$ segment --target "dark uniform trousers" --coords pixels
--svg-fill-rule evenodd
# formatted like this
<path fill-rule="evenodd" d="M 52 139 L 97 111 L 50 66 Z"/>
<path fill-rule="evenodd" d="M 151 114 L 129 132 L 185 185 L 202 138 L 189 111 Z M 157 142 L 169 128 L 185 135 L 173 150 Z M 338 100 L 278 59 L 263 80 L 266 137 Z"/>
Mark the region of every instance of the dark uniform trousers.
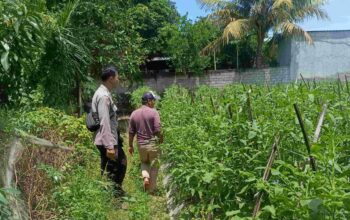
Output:
<path fill-rule="evenodd" d="M 123 147 L 123 141 L 118 131 L 118 145 L 114 146 L 115 151 L 118 151 L 118 155 L 116 159 L 114 160 L 107 158 L 106 154 L 106 150 L 105 146 L 100 145 L 96 145 L 100 153 L 101 161 L 101 175 L 103 175 L 105 171 L 107 171 L 107 175 L 109 179 L 116 183 L 115 189 L 118 191 L 122 189 L 121 188 L 126 172 L 127 166 L 127 159 L 124 151 L 122 147 Z"/>

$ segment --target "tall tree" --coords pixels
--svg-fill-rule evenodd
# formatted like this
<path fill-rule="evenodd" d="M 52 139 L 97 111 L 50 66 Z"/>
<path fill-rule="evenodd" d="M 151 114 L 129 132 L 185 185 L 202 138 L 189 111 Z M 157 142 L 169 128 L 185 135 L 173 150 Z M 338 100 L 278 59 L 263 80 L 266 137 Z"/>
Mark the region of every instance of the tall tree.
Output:
<path fill-rule="evenodd" d="M 223 31 L 222 36 L 217 39 L 205 47 L 203 52 L 218 50 L 222 44 L 228 44 L 232 39 L 239 40 L 250 34 L 256 35 L 257 43 L 255 66 L 259 68 L 263 67 L 264 62 L 263 57 L 263 44 L 268 32 L 271 31 L 275 34 L 290 35 L 304 38 L 307 42 L 312 43 L 312 39 L 310 35 L 297 24 L 307 18 L 316 16 L 319 19 L 327 18 L 327 13 L 320 8 L 325 4 L 326 0 L 197 0 L 202 6 L 213 11 L 209 18 L 220 26 L 221 26 Z"/>
<path fill-rule="evenodd" d="M 171 58 L 171 64 L 177 72 L 188 73 L 194 73 L 199 74 L 203 73 L 203 70 L 212 65 L 211 58 L 208 56 L 199 54 L 200 50 L 217 36 L 218 31 L 217 28 L 206 20 L 200 20 L 193 24 L 185 15 L 175 24 L 170 24 L 161 29 L 160 33 L 162 44 L 166 45 L 165 46 L 165 54 Z"/>
<path fill-rule="evenodd" d="M 143 43 L 144 47 L 147 51 L 147 55 L 151 55 L 150 56 L 164 53 L 164 47 L 159 42 L 159 31 L 165 26 L 169 24 L 174 24 L 178 21 L 180 17 L 177 11 L 173 2 L 168 0 L 134 0 L 135 6 L 129 9 L 131 17 L 137 25 L 136 29 L 140 34 L 143 39 Z"/>
<path fill-rule="evenodd" d="M 13 1 L 1 1 L 0 4 L 0 41 L 2 46 L 0 46 L 1 61 L 0 72 L 0 87 L 5 87 L 6 94 L 12 103 L 20 103 L 22 97 L 26 97 L 40 84 L 44 86 L 44 92 L 46 100 L 50 99 L 52 103 L 57 103 L 64 93 L 64 97 L 69 97 L 71 88 L 71 80 L 78 69 L 86 60 L 86 54 L 81 44 L 72 36 L 72 32 L 67 29 L 71 15 L 79 1 L 77 0 L 68 3 L 55 12 L 48 10 L 45 0 L 15 0 Z"/>

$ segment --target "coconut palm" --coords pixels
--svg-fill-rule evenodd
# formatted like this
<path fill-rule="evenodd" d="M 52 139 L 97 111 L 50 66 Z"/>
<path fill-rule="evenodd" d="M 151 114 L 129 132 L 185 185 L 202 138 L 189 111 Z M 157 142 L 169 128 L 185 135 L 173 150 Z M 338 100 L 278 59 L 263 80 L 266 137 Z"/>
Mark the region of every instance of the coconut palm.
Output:
<path fill-rule="evenodd" d="M 257 48 L 255 60 L 255 67 L 260 68 L 264 65 L 262 51 L 263 44 L 268 32 L 272 31 L 276 37 L 277 34 L 282 35 L 296 36 L 304 39 L 309 43 L 313 42 L 311 36 L 297 24 L 301 22 L 306 18 L 315 17 L 322 19 L 328 18 L 326 12 L 321 9 L 321 6 L 325 4 L 327 0 L 197 0 L 203 7 L 212 11 L 208 18 L 224 29 L 221 36 L 204 48 L 202 52 L 205 53 L 218 50 L 224 44 L 228 44 L 232 40 L 240 40 L 248 34 L 252 34 L 256 35 L 257 43 Z"/>

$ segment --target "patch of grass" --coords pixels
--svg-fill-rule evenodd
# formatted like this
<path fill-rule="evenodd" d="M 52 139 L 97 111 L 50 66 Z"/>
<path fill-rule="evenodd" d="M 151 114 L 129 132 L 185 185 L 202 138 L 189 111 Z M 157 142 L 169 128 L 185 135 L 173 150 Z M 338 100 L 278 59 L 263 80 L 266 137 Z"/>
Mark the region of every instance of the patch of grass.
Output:
<path fill-rule="evenodd" d="M 126 176 L 123 185 L 124 190 L 126 191 L 126 195 L 120 199 L 117 203 L 119 207 L 110 213 L 108 218 L 112 220 L 118 219 L 122 220 L 151 219 L 163 220 L 170 219 L 167 211 L 166 204 L 165 191 L 162 184 L 162 173 L 160 172 L 158 176 L 158 184 L 157 182 L 158 190 L 155 195 L 149 195 L 143 191 L 143 184 L 141 174 L 140 162 L 138 153 L 135 147 L 135 152 L 133 156 L 128 155 L 128 168 Z M 125 147 L 126 152 L 128 147 Z M 129 140 L 126 137 L 125 140 Z"/>

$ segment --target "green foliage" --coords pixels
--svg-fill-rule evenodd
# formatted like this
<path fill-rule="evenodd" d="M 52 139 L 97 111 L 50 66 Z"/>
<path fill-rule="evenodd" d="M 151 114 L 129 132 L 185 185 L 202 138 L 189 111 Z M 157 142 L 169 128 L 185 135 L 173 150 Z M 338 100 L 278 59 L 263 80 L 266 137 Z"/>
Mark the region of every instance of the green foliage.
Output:
<path fill-rule="evenodd" d="M 9 206 L 9 202 L 6 195 L 7 194 L 5 189 L 1 188 L 0 189 L 0 218 L 3 219 L 8 219 L 12 216 L 12 212 Z"/>
<path fill-rule="evenodd" d="M 107 219 L 108 213 L 113 207 L 111 203 L 111 198 L 113 194 L 108 183 L 97 179 L 95 175 L 91 177 L 91 173 L 87 172 L 86 167 L 76 167 L 71 175 L 66 175 L 66 181 L 54 189 L 53 197 L 57 207 L 53 209 L 59 214 L 60 218 L 65 219 Z M 99 171 L 97 167 L 93 167 L 97 171 Z"/>
<path fill-rule="evenodd" d="M 83 41 L 91 53 L 93 59 L 90 65 L 91 72 L 93 76 L 99 76 L 101 68 L 104 64 L 112 63 L 118 67 L 120 73 L 126 77 L 129 81 L 140 79 L 140 73 L 139 66 L 143 63 L 145 55 L 144 47 L 142 49 L 142 39 L 137 31 L 138 24 L 133 21 L 133 19 L 130 19 L 132 11 L 132 5 L 127 1 L 100 1 L 84 0 L 81 1 L 72 17 L 72 23 L 71 25 L 74 30 L 76 35 Z"/>
<path fill-rule="evenodd" d="M 91 58 L 89 50 L 85 46 L 84 42 L 77 36 L 70 24 L 72 15 L 75 11 L 80 1 L 76 1 L 70 2 L 64 5 L 61 10 L 55 13 L 56 22 L 50 25 L 51 32 L 46 41 L 45 42 L 45 54 L 41 57 L 39 69 L 33 77 L 32 80 L 43 86 L 45 92 L 44 95 L 44 102 L 50 106 L 62 107 L 67 106 L 69 102 L 75 103 L 77 95 L 79 86 L 88 80 L 87 69 Z M 76 96 L 72 96 L 73 92 Z"/>
<path fill-rule="evenodd" d="M 203 47 L 216 37 L 217 29 L 216 27 L 205 20 L 201 20 L 194 24 L 190 21 L 184 15 L 177 24 L 170 24 L 161 29 L 160 34 L 165 45 L 166 50 L 165 54 L 171 58 L 171 63 L 177 72 L 188 73 L 193 73 L 200 74 L 204 72 L 202 71 L 211 65 L 211 59 L 209 56 L 201 55 L 199 53 Z"/>
<path fill-rule="evenodd" d="M 1 60 L 0 77 L 0 85 L 4 86 L 10 102 L 18 104 L 24 95 L 30 93 L 40 85 L 44 91 L 44 102 L 52 106 L 58 106 L 67 105 L 72 99 L 71 93 L 73 89 L 77 87 L 77 82 L 84 81 L 84 78 L 89 58 L 89 54 L 81 40 L 75 37 L 72 30 L 68 29 L 71 15 L 76 8 L 79 1 L 70 2 L 65 4 L 60 10 L 53 12 L 47 11 L 45 0 L 37 0 L 35 1 L 3 1 L 0 8 L 2 16 L 0 22 L 0 40 L 2 45 L 0 48 Z"/>
<path fill-rule="evenodd" d="M 180 203 L 186 202 L 181 215 L 184 219 L 205 218 L 212 214 L 217 219 L 240 218 L 250 218 L 255 204 L 255 194 L 260 191 L 264 193 L 259 219 L 346 219 L 350 217 L 348 184 L 349 170 L 349 114 L 350 108 L 348 100 L 349 94 L 340 88 L 340 94 L 335 93 L 338 84 L 326 82 L 308 87 L 296 84 L 279 85 L 271 87 L 253 86 L 249 89 L 243 85 L 232 85 L 221 90 L 201 86 L 194 94 L 182 88 L 174 87 L 167 90 L 162 101 L 161 116 L 164 129 L 165 142 L 162 146 L 166 162 L 170 165 L 168 171 L 172 177 L 171 188 L 176 189 L 176 200 Z M 317 162 L 317 171 L 313 173 L 309 165 L 308 157 L 302 134 L 293 107 L 293 103 L 299 103 L 308 133 L 312 138 L 323 103 L 328 103 L 328 109 L 320 141 L 312 146 L 312 153 Z M 277 133 L 281 136 L 278 155 L 271 171 L 271 176 L 268 182 L 261 181 Z M 249 119 L 249 105 L 251 109 L 253 120 Z"/>
<path fill-rule="evenodd" d="M 45 138 L 52 135 L 59 138 L 59 142 L 64 145 L 74 147 L 74 151 L 67 163 L 60 169 L 54 168 L 45 164 L 38 164 L 38 168 L 44 171 L 53 182 L 52 195 L 47 195 L 50 200 L 50 205 L 49 209 L 54 212 L 62 219 L 106 219 L 109 212 L 113 209 L 112 204 L 113 194 L 111 184 L 100 176 L 98 152 L 93 144 L 91 132 L 88 131 L 85 126 L 84 117 L 78 118 L 67 115 L 60 111 L 44 107 L 40 107 L 33 111 L 25 111 L 12 118 L 10 122 L 11 126 L 25 131 L 40 137 Z"/>
<path fill-rule="evenodd" d="M 238 63 L 238 69 L 245 69 L 254 67 L 254 61 L 256 53 L 257 45 L 256 40 L 256 36 L 250 35 L 245 38 L 241 40 L 237 41 L 231 41 L 226 45 L 221 48 L 216 54 L 217 60 L 217 69 L 228 69 L 237 68 Z M 275 66 L 277 57 L 276 50 L 276 45 L 271 42 L 264 42 L 264 48 L 263 55 L 265 58 L 265 62 L 271 66 Z M 238 54 L 238 60 L 236 59 Z M 238 53 L 237 50 L 237 45 L 238 47 Z"/>
<path fill-rule="evenodd" d="M 148 1 L 134 1 L 135 6 L 129 9 L 131 18 L 137 23 L 136 29 L 144 40 L 143 47 L 146 48 L 148 55 L 154 55 L 158 53 L 163 53 L 167 50 L 159 41 L 160 35 L 159 33 L 160 29 L 169 24 L 175 24 L 179 17 L 174 4 L 168 0 L 152 0 Z"/>
<path fill-rule="evenodd" d="M 23 110 L 32 110 L 43 106 L 44 102 L 44 88 L 40 85 L 39 85 L 36 90 L 33 90 L 29 93 L 23 93 L 20 98 L 19 100 L 18 107 L 22 109 Z"/>
<path fill-rule="evenodd" d="M 255 65 L 258 69 L 264 67 L 263 56 L 263 49 L 264 41 L 269 31 L 272 31 L 276 37 L 279 35 L 296 37 L 304 39 L 309 43 L 313 41 L 310 35 L 297 24 L 304 20 L 313 17 L 320 19 L 327 18 L 327 14 L 321 7 L 328 1 L 324 0 L 311 1 L 297 0 L 263 0 L 233 0 L 229 1 L 225 0 L 197 0 L 205 7 L 213 11 L 209 18 L 221 28 L 222 35 L 203 49 L 207 52 L 218 50 L 222 45 L 226 45 L 232 40 L 241 40 L 253 34 L 256 38 L 256 54 Z"/>
<path fill-rule="evenodd" d="M 0 43 L 1 41 L 0 50 L 1 59 L 0 72 L 0 85 L 4 86 L 7 95 L 10 101 L 16 100 L 20 95 L 30 89 L 30 74 L 38 70 L 38 63 L 41 56 L 44 52 L 44 45 L 46 30 L 46 24 L 50 18 L 43 16 L 45 13 L 45 8 L 44 1 L 40 0 L 30 1 L 22 1 L 17 0 L 13 1 L 0 1 Z"/>
<path fill-rule="evenodd" d="M 0 188 L 0 219 L 10 219 L 14 217 L 13 215 L 13 211 L 11 210 L 10 197 L 14 197 L 18 195 L 19 193 L 18 191 L 12 188 Z"/>
<path fill-rule="evenodd" d="M 145 92 L 151 91 L 151 89 L 147 86 L 142 86 L 144 87 L 139 87 L 139 88 L 132 92 L 131 97 L 131 103 L 134 108 L 135 109 L 141 106 L 142 106 L 142 97 Z"/>

